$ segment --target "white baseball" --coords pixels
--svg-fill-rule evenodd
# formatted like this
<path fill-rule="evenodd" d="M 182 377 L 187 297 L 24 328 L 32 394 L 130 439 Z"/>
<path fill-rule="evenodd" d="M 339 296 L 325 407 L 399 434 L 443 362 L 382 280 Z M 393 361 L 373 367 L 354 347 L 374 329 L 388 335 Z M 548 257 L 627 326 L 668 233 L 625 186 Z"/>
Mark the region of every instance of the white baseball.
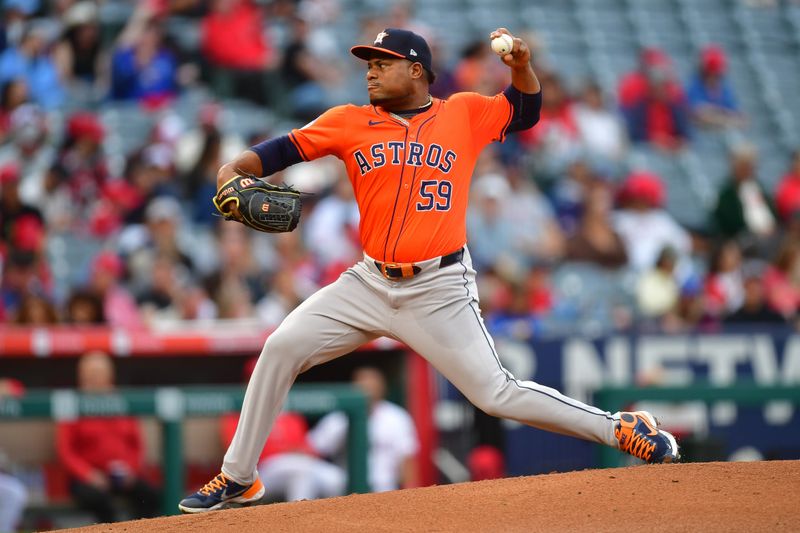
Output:
<path fill-rule="evenodd" d="M 494 38 L 491 42 L 491 47 L 496 54 L 503 56 L 511 52 L 513 48 L 513 39 L 510 35 L 506 34 L 502 34 L 498 37 Z"/>

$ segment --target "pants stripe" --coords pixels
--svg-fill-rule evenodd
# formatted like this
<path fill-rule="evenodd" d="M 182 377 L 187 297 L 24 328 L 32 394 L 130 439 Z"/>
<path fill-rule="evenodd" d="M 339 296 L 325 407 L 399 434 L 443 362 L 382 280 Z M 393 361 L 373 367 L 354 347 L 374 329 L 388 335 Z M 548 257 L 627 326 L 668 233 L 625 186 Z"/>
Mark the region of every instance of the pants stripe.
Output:
<path fill-rule="evenodd" d="M 463 260 L 459 262 L 464 269 L 462 276 L 464 280 L 464 287 L 468 296 L 471 300 L 469 306 L 480 326 L 486 341 L 492 353 L 497 364 L 505 376 L 507 381 L 512 381 L 518 388 L 533 391 L 551 398 L 564 404 L 596 416 L 601 416 L 609 420 L 613 420 L 609 414 L 599 409 L 600 412 L 595 412 L 570 403 L 564 399 L 553 396 L 544 391 L 520 384 L 519 380 L 510 375 L 510 372 L 504 368 L 495 349 L 483 322 L 474 307 L 475 300 L 470 293 L 468 286 L 469 281 L 466 276 L 468 269 Z"/>

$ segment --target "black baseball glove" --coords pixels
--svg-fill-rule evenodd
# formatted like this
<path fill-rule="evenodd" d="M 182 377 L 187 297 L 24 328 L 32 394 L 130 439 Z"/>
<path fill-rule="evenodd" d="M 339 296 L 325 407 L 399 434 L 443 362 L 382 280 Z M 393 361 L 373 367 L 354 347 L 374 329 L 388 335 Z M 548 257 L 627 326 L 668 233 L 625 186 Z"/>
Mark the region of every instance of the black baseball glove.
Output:
<path fill-rule="evenodd" d="M 264 232 L 272 233 L 289 232 L 295 229 L 300 219 L 301 213 L 301 193 L 287 185 L 272 185 L 255 176 L 249 175 L 237 175 L 221 186 L 213 200 L 216 209 L 228 220 L 236 220 L 253 229 Z M 226 207 L 232 201 L 242 218 L 235 217 L 230 206 Z"/>

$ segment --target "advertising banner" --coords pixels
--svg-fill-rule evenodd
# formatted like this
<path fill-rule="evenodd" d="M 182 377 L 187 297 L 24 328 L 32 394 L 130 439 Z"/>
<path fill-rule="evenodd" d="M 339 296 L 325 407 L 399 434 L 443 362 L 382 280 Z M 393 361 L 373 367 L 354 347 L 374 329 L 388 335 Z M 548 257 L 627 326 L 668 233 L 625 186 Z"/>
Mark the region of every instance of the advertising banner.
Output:
<path fill-rule="evenodd" d="M 743 383 L 762 385 L 800 386 L 800 335 L 759 333 L 740 333 L 675 335 L 616 335 L 596 339 L 576 338 L 531 341 L 526 343 L 496 338 L 497 350 L 503 363 L 518 379 L 529 379 L 557 389 L 574 398 L 593 404 L 593 393 L 604 386 L 684 386 L 702 384 L 723 387 Z M 798 406 L 778 401 L 769 402 L 761 407 L 741 407 L 732 402 L 715 402 L 708 405 L 686 396 L 678 403 L 604 406 L 612 411 L 634 407 L 645 407 L 656 412 L 664 425 L 685 439 L 695 455 L 707 459 L 800 458 L 800 416 Z M 597 451 L 595 445 L 503 421 L 508 475 L 520 475 L 587 468 L 597 465 Z"/>

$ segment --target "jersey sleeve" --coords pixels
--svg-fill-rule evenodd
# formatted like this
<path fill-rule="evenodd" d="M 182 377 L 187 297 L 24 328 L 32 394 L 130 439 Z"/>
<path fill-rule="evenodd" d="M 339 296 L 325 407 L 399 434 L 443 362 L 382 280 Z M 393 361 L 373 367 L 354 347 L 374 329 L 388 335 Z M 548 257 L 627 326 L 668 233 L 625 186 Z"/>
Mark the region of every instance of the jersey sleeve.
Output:
<path fill-rule="evenodd" d="M 346 133 L 347 117 L 347 106 L 338 106 L 328 110 L 311 122 L 300 128 L 294 129 L 288 135 L 290 140 L 294 144 L 304 161 L 309 161 L 329 155 L 340 157 L 341 142 L 349 137 Z"/>
<path fill-rule="evenodd" d="M 491 142 L 504 140 L 509 125 L 513 116 L 513 108 L 506 96 L 502 93 L 489 97 L 478 94 L 465 92 L 453 95 L 450 99 L 464 106 L 468 112 L 471 129 L 476 142 L 479 146 L 483 146 Z"/>

